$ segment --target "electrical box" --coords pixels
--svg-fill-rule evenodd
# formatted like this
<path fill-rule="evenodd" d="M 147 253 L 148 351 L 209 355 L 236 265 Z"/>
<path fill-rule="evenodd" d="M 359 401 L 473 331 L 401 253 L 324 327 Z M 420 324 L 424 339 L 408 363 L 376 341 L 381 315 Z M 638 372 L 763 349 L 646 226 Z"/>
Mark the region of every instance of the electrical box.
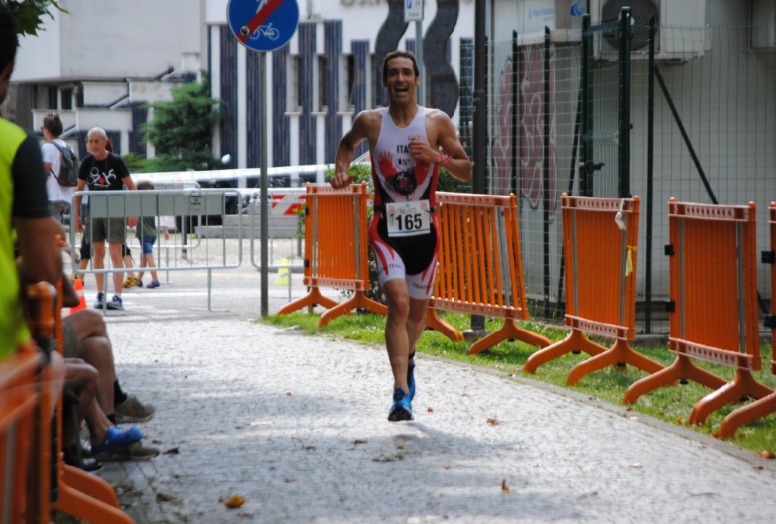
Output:
<path fill-rule="evenodd" d="M 633 59 L 647 59 L 649 50 L 649 20 L 654 16 L 658 27 L 656 37 L 655 56 L 656 60 L 682 60 L 702 56 L 706 50 L 710 49 L 711 41 L 710 31 L 705 22 L 707 0 L 591 0 L 591 20 L 593 24 L 607 23 L 619 20 L 622 8 L 626 6 L 631 8 L 633 38 L 631 42 L 631 50 Z M 616 59 L 618 52 L 618 41 L 614 32 L 604 32 L 599 40 L 599 59 Z"/>

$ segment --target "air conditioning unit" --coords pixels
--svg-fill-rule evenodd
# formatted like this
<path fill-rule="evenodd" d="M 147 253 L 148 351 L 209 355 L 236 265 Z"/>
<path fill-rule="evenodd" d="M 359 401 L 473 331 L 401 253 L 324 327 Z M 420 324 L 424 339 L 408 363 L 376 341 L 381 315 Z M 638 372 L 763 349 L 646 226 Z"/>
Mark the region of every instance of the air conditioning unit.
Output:
<path fill-rule="evenodd" d="M 632 27 L 631 54 L 634 59 L 647 59 L 649 52 L 649 25 L 651 17 L 655 17 L 657 27 L 655 53 L 656 60 L 686 61 L 703 55 L 711 47 L 711 33 L 705 21 L 706 0 L 591 0 L 591 21 L 593 25 L 618 21 L 623 7 L 628 6 L 631 10 Z M 619 42 L 616 30 L 596 33 L 596 55 L 603 60 L 616 60 L 619 52 Z"/>
<path fill-rule="evenodd" d="M 771 50 L 776 49 L 776 0 L 752 0 L 750 16 L 751 30 L 751 40 L 750 45 L 753 50 Z"/>

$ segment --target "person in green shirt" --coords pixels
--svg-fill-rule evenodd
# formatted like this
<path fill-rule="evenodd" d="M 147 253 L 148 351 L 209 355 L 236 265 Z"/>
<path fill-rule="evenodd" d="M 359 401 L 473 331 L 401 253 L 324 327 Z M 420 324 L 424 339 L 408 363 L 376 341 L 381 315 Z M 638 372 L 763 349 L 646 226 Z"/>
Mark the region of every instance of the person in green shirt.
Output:
<path fill-rule="evenodd" d="M 51 216 L 45 184 L 47 178 L 38 141 L 30 134 L 12 122 L 0 117 L 0 283 L 0 362 L 12 354 L 19 344 L 31 336 L 22 313 L 20 294 L 23 283 L 44 281 L 54 284 L 62 273 L 62 257 L 56 237 L 64 232 Z M 0 104 L 4 101 L 8 92 L 18 44 L 17 28 L 13 17 L 6 9 L 0 9 Z M 17 245 L 23 261 L 20 275 L 17 267 L 15 245 Z"/>

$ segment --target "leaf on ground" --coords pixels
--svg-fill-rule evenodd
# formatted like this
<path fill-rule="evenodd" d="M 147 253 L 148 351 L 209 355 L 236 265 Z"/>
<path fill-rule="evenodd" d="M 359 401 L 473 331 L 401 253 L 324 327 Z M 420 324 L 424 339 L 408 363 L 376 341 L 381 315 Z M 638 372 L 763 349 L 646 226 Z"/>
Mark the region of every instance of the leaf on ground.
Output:
<path fill-rule="evenodd" d="M 502 482 L 501 486 L 502 492 L 507 493 L 511 493 L 511 490 L 509 486 L 507 485 L 506 480 L 507 479 L 503 479 Z"/>
<path fill-rule="evenodd" d="M 160 492 L 155 495 L 158 502 L 167 502 L 176 501 L 177 497 L 174 495 L 161 492 Z"/>
<path fill-rule="evenodd" d="M 487 420 L 487 424 L 491 425 L 495 425 L 502 424 L 500 423 L 502 422 L 495 418 L 488 418 Z"/>
<path fill-rule="evenodd" d="M 427 412 L 431 413 L 435 412 L 434 411 L 432 407 L 428 407 L 427 410 Z"/>
<path fill-rule="evenodd" d="M 765 450 L 760 453 L 761 457 L 770 460 L 776 459 L 776 455 L 773 451 L 767 450 Z"/>
<path fill-rule="evenodd" d="M 353 444 L 356 445 L 366 444 L 369 441 L 361 439 L 358 439 L 354 441 Z"/>
<path fill-rule="evenodd" d="M 286 483 L 291 483 L 296 482 L 296 480 L 295 478 L 291 476 L 286 476 L 288 477 L 284 477 L 283 481 Z"/>
<path fill-rule="evenodd" d="M 163 454 L 174 455 L 174 454 L 178 454 L 181 452 L 180 451 L 179 447 L 173 447 L 175 448 L 171 448 L 163 452 Z"/>
<path fill-rule="evenodd" d="M 228 508 L 233 509 L 240 508 L 245 502 L 244 497 L 238 495 L 234 495 L 225 501 L 224 500 L 224 505 Z"/>
<path fill-rule="evenodd" d="M 291 396 L 294 394 L 290 391 L 288 391 L 287 390 L 286 395 L 290 397 Z"/>

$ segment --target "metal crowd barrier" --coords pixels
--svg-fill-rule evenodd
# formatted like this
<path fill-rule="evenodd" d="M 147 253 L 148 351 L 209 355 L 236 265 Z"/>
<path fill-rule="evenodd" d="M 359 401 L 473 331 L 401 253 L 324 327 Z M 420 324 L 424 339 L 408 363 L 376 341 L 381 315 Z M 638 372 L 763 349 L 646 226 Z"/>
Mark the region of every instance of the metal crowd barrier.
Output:
<path fill-rule="evenodd" d="M 227 238 L 223 231 L 218 232 L 202 227 L 214 219 L 223 222 L 226 216 L 227 199 L 234 198 L 240 200 L 239 190 L 229 189 L 206 189 L 156 190 L 79 192 L 74 196 L 88 197 L 88 214 L 83 228 L 91 233 L 85 240 L 92 244 L 93 222 L 98 219 L 111 218 L 149 217 L 174 217 L 181 227 L 172 243 L 164 241 L 161 226 L 155 247 L 156 271 L 166 273 L 178 271 L 207 270 L 208 310 L 211 310 L 212 271 L 239 267 L 242 262 L 242 226 L 237 222 L 237 251 L 227 249 Z M 103 269 L 95 269 L 92 260 L 89 267 L 83 270 L 78 269 L 74 260 L 72 271 L 80 273 L 112 275 L 117 272 L 127 272 L 125 266 L 113 267 L 107 247 Z M 83 235 L 78 235 L 71 220 L 69 240 L 72 247 L 79 245 Z M 138 254 L 143 253 L 133 231 L 127 231 L 126 240 L 129 245 L 136 247 Z M 105 293 L 109 296 L 110 282 L 105 282 Z M 196 235 L 191 244 L 189 238 L 192 234 Z M 142 269 L 136 266 L 133 271 Z"/>

